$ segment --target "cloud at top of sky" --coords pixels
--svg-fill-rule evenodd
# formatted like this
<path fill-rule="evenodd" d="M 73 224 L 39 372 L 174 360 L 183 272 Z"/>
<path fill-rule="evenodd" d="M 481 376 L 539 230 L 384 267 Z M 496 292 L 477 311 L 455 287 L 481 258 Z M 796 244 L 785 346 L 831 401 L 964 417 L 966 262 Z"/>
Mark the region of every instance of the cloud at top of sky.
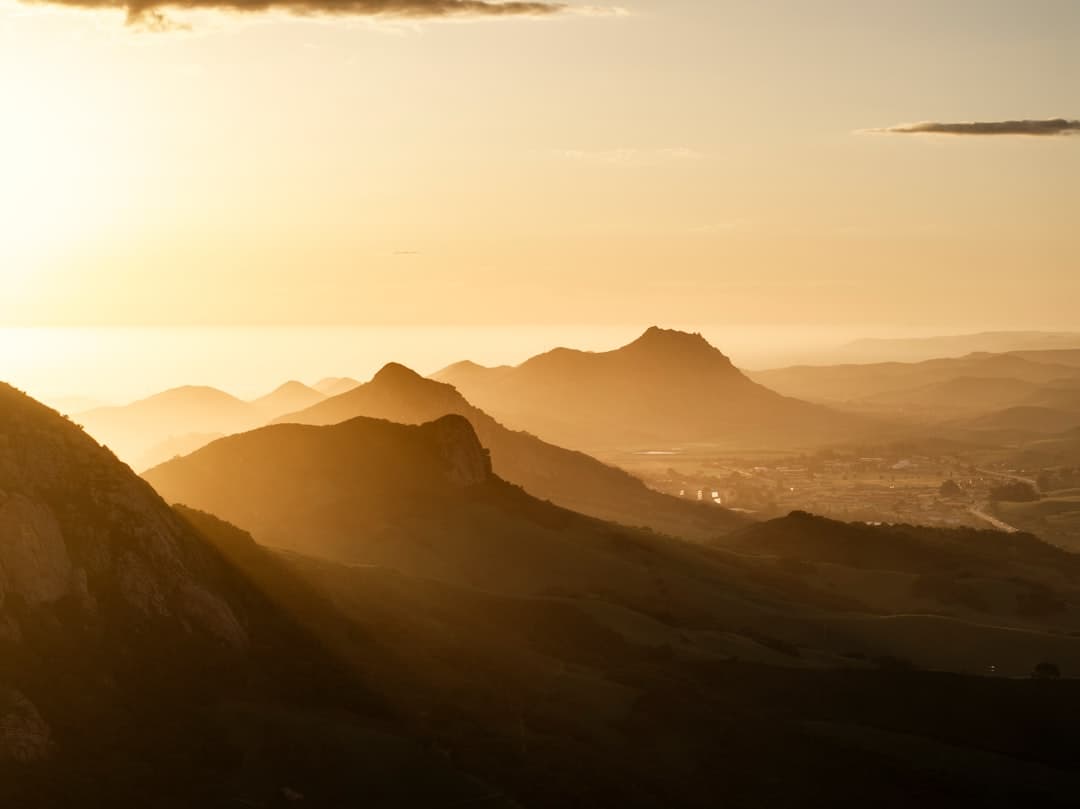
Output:
<path fill-rule="evenodd" d="M 29 3 L 92 10 L 121 10 L 126 12 L 128 25 L 150 31 L 168 30 L 184 27 L 173 22 L 167 13 L 174 11 L 209 10 L 248 14 L 280 12 L 306 17 L 325 16 L 345 16 L 411 20 L 440 19 L 550 17 L 565 14 L 599 15 L 624 13 L 620 9 L 591 6 L 579 6 L 559 1 L 539 0 L 24 0 Z"/>
<path fill-rule="evenodd" d="M 1080 134 L 1080 121 L 1061 118 L 1054 119 L 990 121 L 949 123 L 928 121 L 902 124 L 881 128 L 859 130 L 859 134 L 934 134 L 966 136 L 1024 136 L 1049 137 L 1075 135 Z"/>

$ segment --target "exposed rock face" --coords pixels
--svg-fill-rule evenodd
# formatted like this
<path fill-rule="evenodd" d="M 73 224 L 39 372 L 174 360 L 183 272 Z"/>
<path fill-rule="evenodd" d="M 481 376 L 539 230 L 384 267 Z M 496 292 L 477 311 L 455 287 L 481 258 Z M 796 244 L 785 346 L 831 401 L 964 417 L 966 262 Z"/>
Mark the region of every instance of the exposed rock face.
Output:
<path fill-rule="evenodd" d="M 20 494 L 14 494 L 0 501 L 0 604 L 3 603 L 5 591 L 22 596 L 31 605 L 55 602 L 67 593 L 72 579 L 72 564 L 57 520 L 48 508 Z"/>
<path fill-rule="evenodd" d="M 145 619 L 168 618 L 237 649 L 245 646 L 244 632 L 231 607 L 202 584 L 216 564 L 206 547 L 149 486 L 75 425 L 10 387 L 0 384 L 0 638 L 20 638 L 19 618 L 9 609 L 13 597 L 18 597 L 23 610 L 48 607 L 65 599 L 86 613 L 96 613 L 100 602 L 118 595 L 124 609 Z"/>
<path fill-rule="evenodd" d="M 449 415 L 431 423 L 425 427 L 435 433 L 441 456 L 446 463 L 448 479 L 453 483 L 460 486 L 469 486 L 479 484 L 489 480 L 492 475 L 492 467 L 489 453 L 482 445 L 468 420 L 462 416 Z"/>
<path fill-rule="evenodd" d="M 22 763 L 28 763 L 48 758 L 53 748 L 53 741 L 50 729 L 35 707 L 21 692 L 0 689 L 0 761 L 11 760 Z"/>

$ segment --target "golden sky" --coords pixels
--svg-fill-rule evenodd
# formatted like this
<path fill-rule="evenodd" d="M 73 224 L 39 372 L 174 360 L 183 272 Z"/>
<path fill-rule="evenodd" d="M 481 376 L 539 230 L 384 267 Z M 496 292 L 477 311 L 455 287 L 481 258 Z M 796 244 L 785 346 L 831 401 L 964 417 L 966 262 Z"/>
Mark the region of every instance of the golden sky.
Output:
<path fill-rule="evenodd" d="M 1080 134 L 1067 131 L 1080 112 L 1080 5 L 1073 0 L 840 1 L 624 0 L 616 13 L 599 3 L 548 14 L 423 17 L 428 0 L 391 3 L 275 0 L 272 13 L 236 14 L 200 8 L 214 0 L 190 0 L 163 8 L 86 10 L 95 0 L 32 4 L 0 0 L 0 325 L 240 324 L 787 323 L 1080 328 Z M 1003 122 L 1060 119 L 1066 129 L 1043 135 L 867 133 L 911 122 Z M 407 16 L 370 16 L 371 8 L 389 5 Z"/>

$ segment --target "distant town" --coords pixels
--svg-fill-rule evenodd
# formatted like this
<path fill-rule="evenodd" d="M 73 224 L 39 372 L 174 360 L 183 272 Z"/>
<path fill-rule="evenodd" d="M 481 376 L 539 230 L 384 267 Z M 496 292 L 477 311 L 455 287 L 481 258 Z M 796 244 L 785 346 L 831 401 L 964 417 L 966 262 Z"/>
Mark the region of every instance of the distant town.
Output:
<path fill-rule="evenodd" d="M 899 453 L 861 455 L 829 450 L 809 455 L 766 457 L 710 456 L 706 453 L 688 451 L 643 455 L 648 461 L 633 464 L 633 471 L 645 478 L 652 487 L 675 496 L 712 503 L 767 519 L 801 509 L 836 519 L 872 523 L 904 523 L 933 526 L 991 528 L 1008 532 L 1025 529 L 1009 524 L 998 511 L 1001 500 L 1026 500 L 1037 491 L 1036 470 L 1012 468 L 1000 463 L 974 464 L 971 459 L 957 455 L 919 455 Z"/>

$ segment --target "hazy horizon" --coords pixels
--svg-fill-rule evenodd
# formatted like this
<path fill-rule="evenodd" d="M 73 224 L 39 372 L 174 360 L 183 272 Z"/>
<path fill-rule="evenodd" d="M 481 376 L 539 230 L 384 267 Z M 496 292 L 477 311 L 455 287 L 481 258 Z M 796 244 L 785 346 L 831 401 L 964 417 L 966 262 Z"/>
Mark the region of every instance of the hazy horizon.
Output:
<path fill-rule="evenodd" d="M 194 384 L 215 387 L 242 398 L 254 398 L 292 379 L 311 385 L 324 377 L 351 376 L 363 382 L 388 362 L 399 362 L 426 376 L 463 359 L 486 365 L 515 365 L 558 346 L 589 351 L 609 351 L 632 341 L 651 325 L 700 333 L 742 369 L 759 370 L 803 363 L 820 364 L 836 361 L 838 348 L 864 338 L 896 339 L 961 335 L 998 330 L 896 329 L 865 327 L 836 328 L 802 325 L 725 326 L 658 322 L 616 326 L 550 325 L 497 326 L 366 326 L 157 327 L 137 326 L 93 327 L 0 327 L 0 366 L 4 367 L 7 381 L 42 399 L 82 397 L 118 405 L 171 388 Z M 1067 329 L 1031 329 L 1035 331 L 1071 331 Z"/>

